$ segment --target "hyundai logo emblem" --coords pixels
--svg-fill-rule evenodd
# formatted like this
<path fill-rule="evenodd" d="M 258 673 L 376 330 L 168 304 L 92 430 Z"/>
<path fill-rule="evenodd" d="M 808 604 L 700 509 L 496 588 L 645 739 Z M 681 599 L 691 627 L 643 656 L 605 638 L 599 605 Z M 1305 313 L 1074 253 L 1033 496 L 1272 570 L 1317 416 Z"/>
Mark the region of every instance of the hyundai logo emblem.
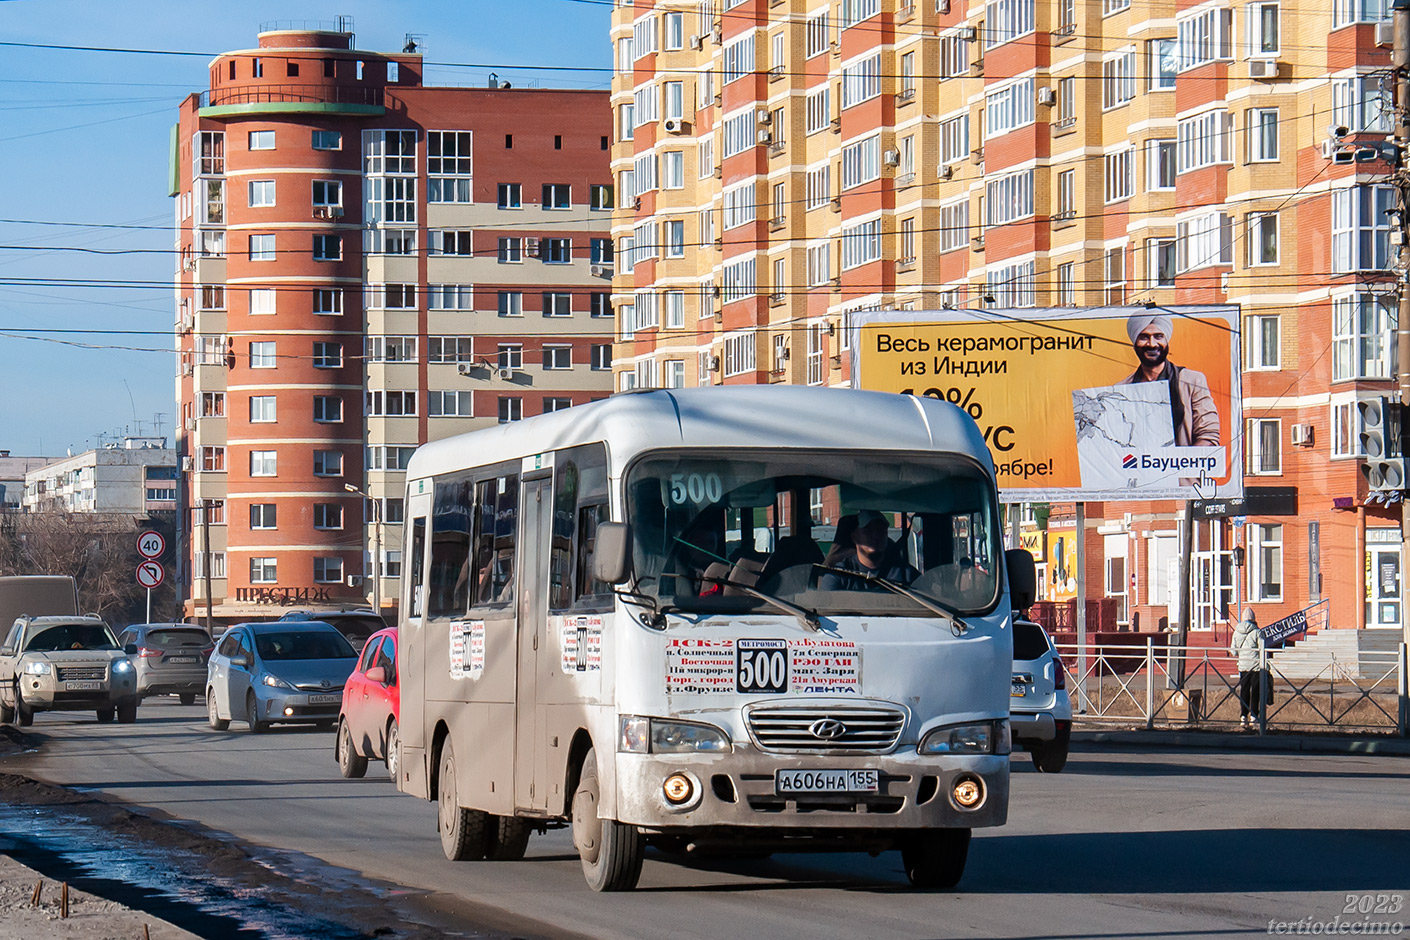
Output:
<path fill-rule="evenodd" d="M 844 723 L 836 719 L 827 718 L 817 720 L 810 725 L 808 730 L 814 737 L 824 740 L 835 740 L 846 734 L 847 729 Z"/>

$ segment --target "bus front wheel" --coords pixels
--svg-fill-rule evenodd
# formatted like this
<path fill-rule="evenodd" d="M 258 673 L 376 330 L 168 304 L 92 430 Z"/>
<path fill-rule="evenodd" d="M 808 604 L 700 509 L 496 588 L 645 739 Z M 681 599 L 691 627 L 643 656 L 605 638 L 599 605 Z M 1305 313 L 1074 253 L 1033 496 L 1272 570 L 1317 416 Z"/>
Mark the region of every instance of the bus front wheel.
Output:
<path fill-rule="evenodd" d="M 637 827 L 610 819 L 599 819 L 600 789 L 594 749 L 590 749 L 585 758 L 579 785 L 574 795 L 572 806 L 572 829 L 574 844 L 580 855 L 586 881 L 594 891 L 601 892 L 633 890 L 639 879 L 644 857 L 646 840 Z"/>
<path fill-rule="evenodd" d="M 485 812 L 462 807 L 458 801 L 456 764 L 451 743 L 447 739 L 442 750 L 437 783 L 438 807 L 438 827 L 445 857 L 453 861 L 477 860 L 484 858 L 488 836 L 488 816 Z"/>
<path fill-rule="evenodd" d="M 901 846 L 902 861 L 908 878 L 914 887 L 924 889 L 952 888 L 959 882 L 964 872 L 972 833 L 970 828 L 945 828 L 915 832 Z"/>

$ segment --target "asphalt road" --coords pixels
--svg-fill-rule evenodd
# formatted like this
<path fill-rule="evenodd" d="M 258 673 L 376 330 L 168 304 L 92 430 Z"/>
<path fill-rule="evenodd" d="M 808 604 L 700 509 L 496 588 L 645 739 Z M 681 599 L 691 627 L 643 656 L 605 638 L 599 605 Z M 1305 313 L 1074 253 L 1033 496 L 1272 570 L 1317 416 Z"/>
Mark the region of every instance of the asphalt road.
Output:
<path fill-rule="evenodd" d="M 33 730 L 47 739 L 39 752 L 0 759 L 0 770 L 30 774 L 53 783 L 95 789 L 259 844 L 303 853 L 369 876 L 497 909 L 527 932 L 611 938 L 899 938 L 998 937 L 1043 940 L 1084 937 L 1185 938 L 1266 935 L 1271 922 L 1404 922 L 1410 936 L 1410 759 L 1088 747 L 1059 775 L 1036 774 L 1026 756 L 1015 756 L 1010 825 L 976 833 L 965 878 L 956 892 L 920 894 L 909 890 L 897 854 L 791 855 L 753 862 L 687 863 L 650 853 L 636 893 L 598 896 L 587 889 L 566 830 L 532 838 L 525 862 L 450 863 L 441 855 L 433 805 L 396 792 L 374 763 L 363 780 L 345 781 L 336 772 L 331 733 L 289 728 L 261 736 L 208 730 L 201 707 L 182 708 L 173 699 L 148 701 L 135 725 L 98 725 L 91 716 L 39 714 Z M 1349 895 L 1401 895 L 1399 915 L 1343 915 Z"/>

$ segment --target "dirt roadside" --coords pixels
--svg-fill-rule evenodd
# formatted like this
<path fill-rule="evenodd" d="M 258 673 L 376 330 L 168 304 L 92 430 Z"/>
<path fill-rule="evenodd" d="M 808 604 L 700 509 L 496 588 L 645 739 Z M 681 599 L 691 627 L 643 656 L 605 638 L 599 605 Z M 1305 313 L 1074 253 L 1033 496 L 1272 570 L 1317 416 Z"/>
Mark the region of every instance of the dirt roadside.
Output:
<path fill-rule="evenodd" d="M 44 878 L 37 872 L 0 853 L 0 940 L 148 940 L 200 940 L 196 935 L 152 916 L 74 888 L 70 888 L 67 920 L 60 917 L 61 889 L 59 884 Z M 40 903 L 36 906 L 31 903 L 36 884 L 42 882 Z"/>

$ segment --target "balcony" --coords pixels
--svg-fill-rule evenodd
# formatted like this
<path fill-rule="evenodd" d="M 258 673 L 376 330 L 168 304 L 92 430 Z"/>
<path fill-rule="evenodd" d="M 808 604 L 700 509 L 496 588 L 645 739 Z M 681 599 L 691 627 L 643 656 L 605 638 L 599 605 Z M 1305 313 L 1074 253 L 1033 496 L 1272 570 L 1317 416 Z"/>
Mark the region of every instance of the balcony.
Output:
<path fill-rule="evenodd" d="M 915 18 L 916 12 L 916 6 L 913 4 L 908 4 L 898 8 L 895 17 L 895 23 L 900 24 L 909 22 Z"/>
<path fill-rule="evenodd" d="M 214 89 L 200 93 L 200 117 L 213 118 L 238 115 L 289 113 L 379 116 L 385 113 L 383 89 L 378 87 L 352 87 L 304 84 L 300 85 L 267 85 Z"/>
<path fill-rule="evenodd" d="M 1063 136 L 1075 132 L 1076 122 L 1075 114 L 1067 117 L 1060 118 L 1051 122 L 1051 132 L 1053 137 Z"/>
<path fill-rule="evenodd" d="M 775 232 L 783 230 L 786 226 L 787 221 L 785 215 L 778 215 L 769 220 L 769 232 Z"/>
<path fill-rule="evenodd" d="M 896 269 L 897 273 L 907 273 L 915 270 L 916 264 L 916 260 L 914 256 L 899 258 L 896 261 Z"/>
<path fill-rule="evenodd" d="M 1069 227 L 1075 223 L 1076 213 L 1074 208 L 1068 208 L 1054 213 L 1051 217 L 1051 221 L 1053 228 L 1057 229 Z"/>
<path fill-rule="evenodd" d="M 1060 45 L 1072 41 L 1076 35 L 1076 24 L 1074 22 L 1063 24 L 1051 32 L 1051 41 L 1053 45 Z"/>
<path fill-rule="evenodd" d="M 916 89 L 913 85 L 895 94 L 895 103 L 898 107 L 906 105 L 915 101 L 916 97 Z"/>

